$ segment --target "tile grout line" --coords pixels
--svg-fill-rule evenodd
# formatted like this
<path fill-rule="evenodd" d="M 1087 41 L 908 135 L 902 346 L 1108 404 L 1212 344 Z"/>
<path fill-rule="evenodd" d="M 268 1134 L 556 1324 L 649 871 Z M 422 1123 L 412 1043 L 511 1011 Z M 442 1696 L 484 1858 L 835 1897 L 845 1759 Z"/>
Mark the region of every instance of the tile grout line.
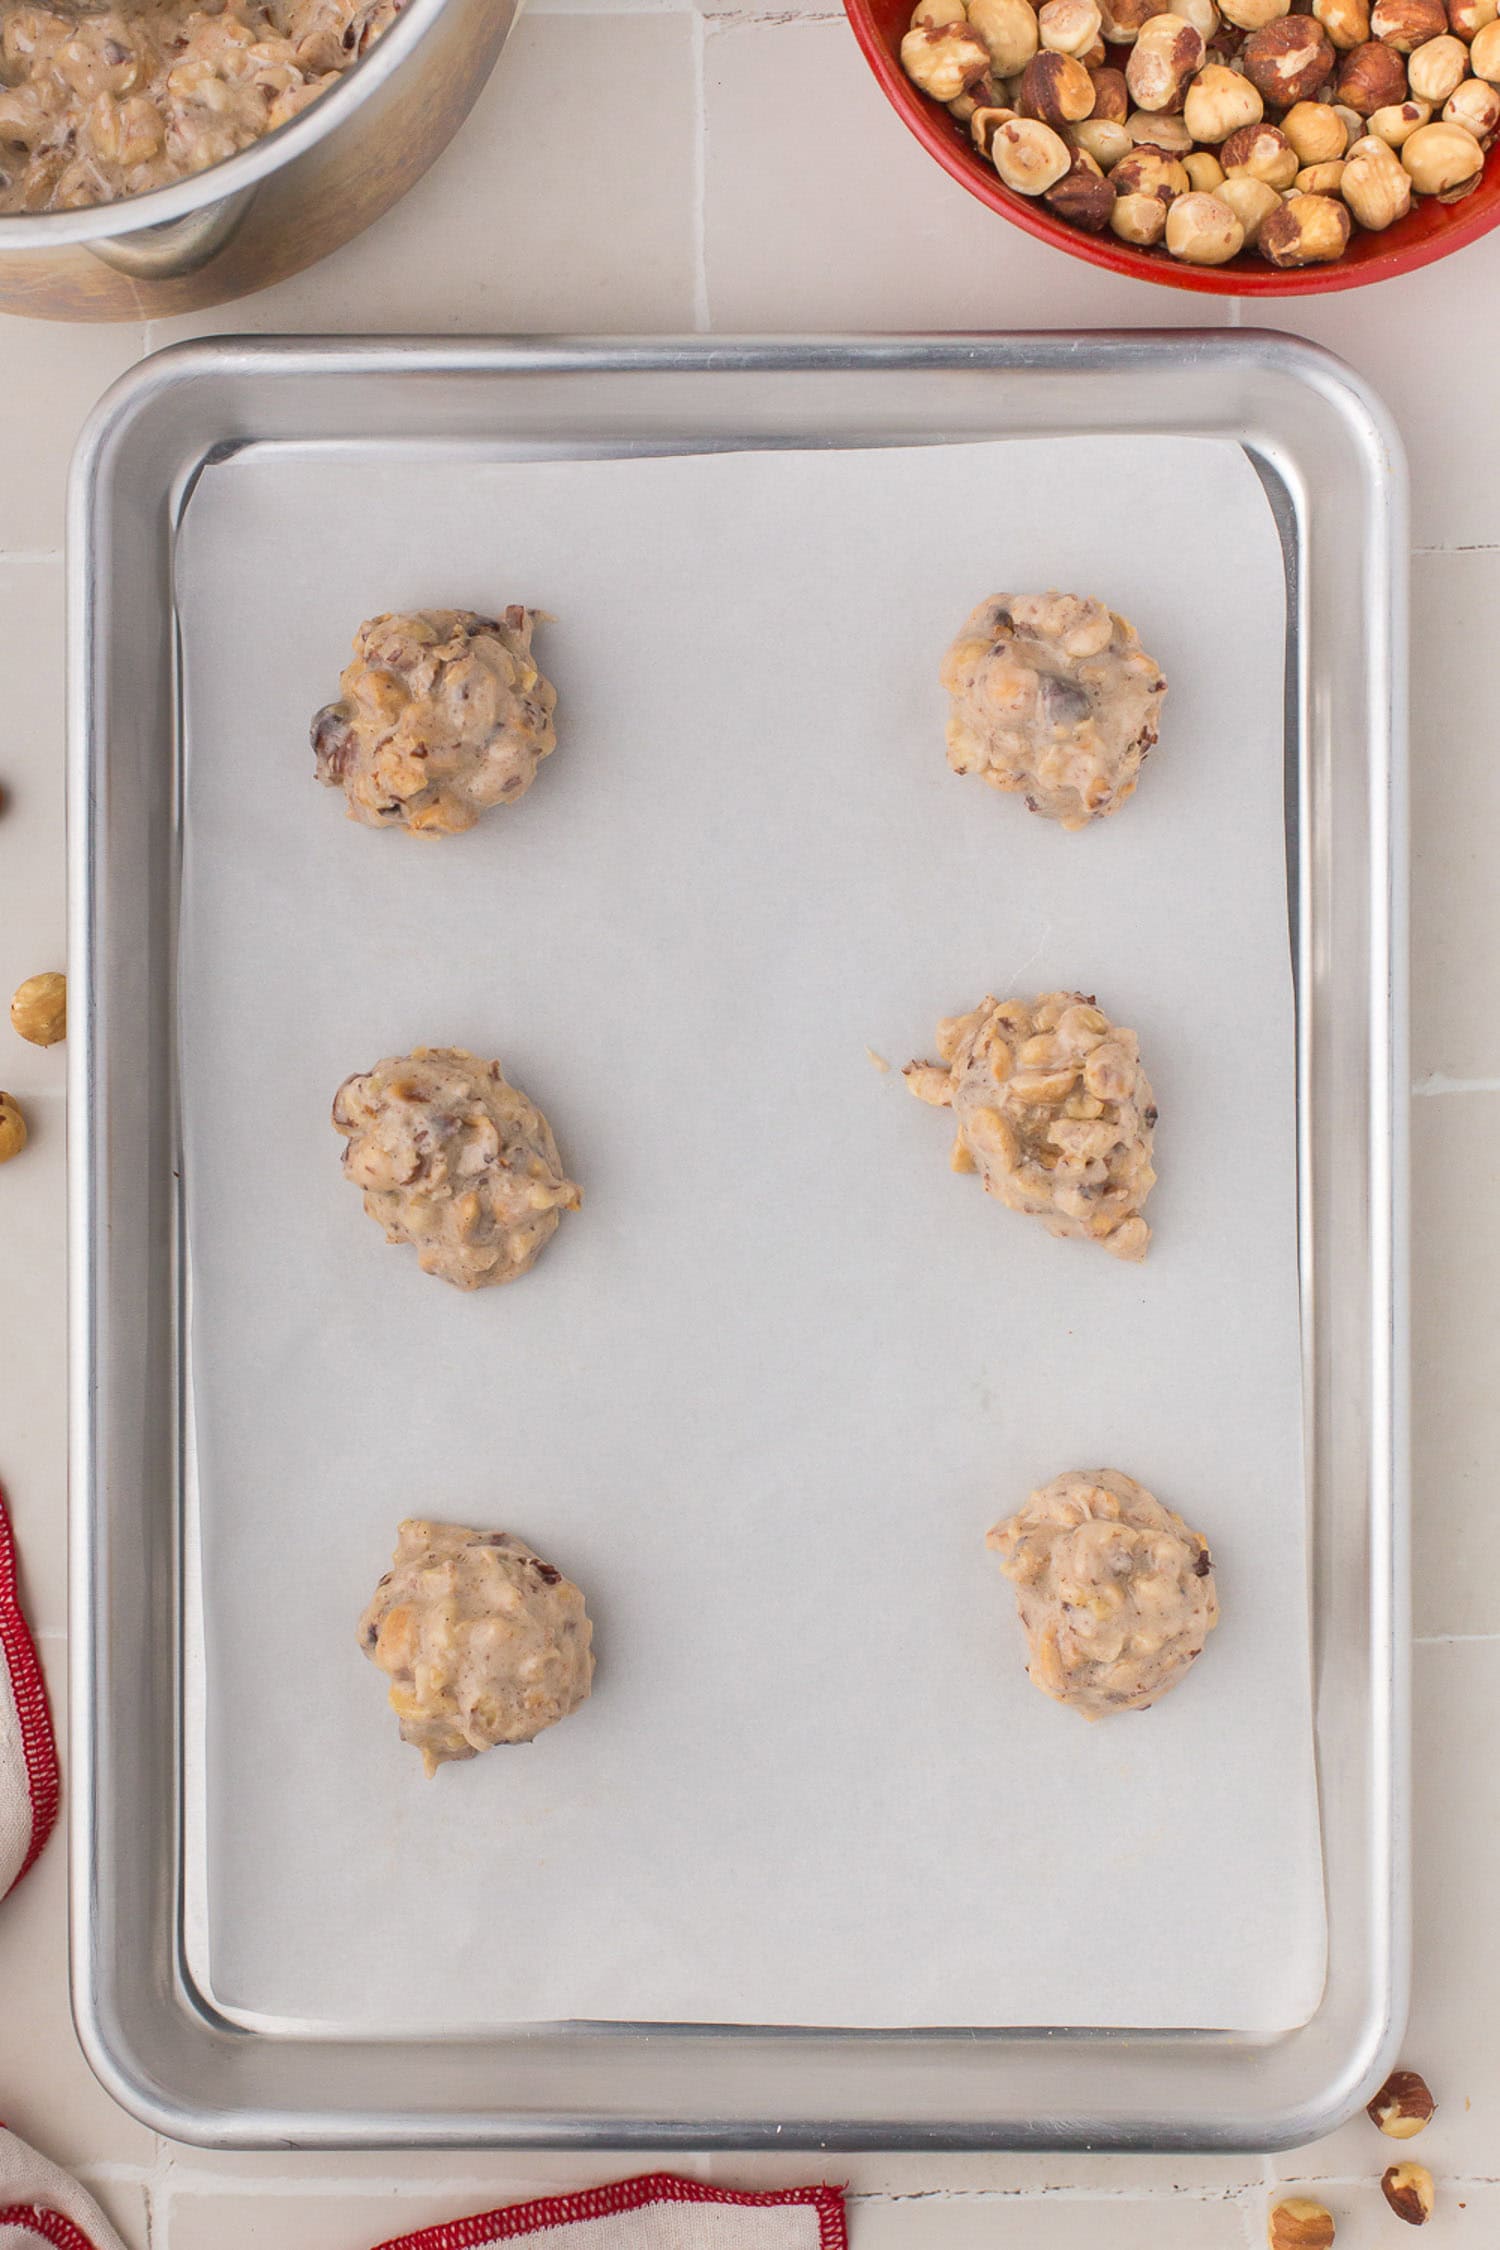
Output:
<path fill-rule="evenodd" d="M 1411 1090 L 1414 1097 L 1429 1097 L 1500 1092 L 1500 1078 L 1494 1077 L 1474 1079 L 1452 1078 L 1441 1072 L 1436 1072 L 1423 1079 L 1414 1082 Z"/>
<path fill-rule="evenodd" d="M 1416 1647 L 1433 1647 L 1475 1645 L 1492 1645 L 1500 1642 L 1500 1633 L 1494 1632 L 1478 1633 L 1422 1634 L 1413 1636 L 1412 1645 Z"/>

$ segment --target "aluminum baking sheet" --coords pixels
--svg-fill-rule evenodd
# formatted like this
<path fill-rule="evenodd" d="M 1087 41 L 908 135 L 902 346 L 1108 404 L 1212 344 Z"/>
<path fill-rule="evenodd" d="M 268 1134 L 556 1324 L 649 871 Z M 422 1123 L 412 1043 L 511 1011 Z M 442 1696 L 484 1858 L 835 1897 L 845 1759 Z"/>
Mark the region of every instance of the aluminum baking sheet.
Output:
<path fill-rule="evenodd" d="M 967 2025 L 992 2042 L 1071 2026 L 1270 2048 L 1316 2033 L 1337 1955 L 1313 1766 L 1325 1651 L 1307 1628 L 1319 1478 L 1304 1345 L 1308 1031 L 1291 993 L 1304 926 L 1302 600 L 1295 486 L 1228 429 L 1055 429 L 996 365 L 990 421 L 783 431 L 581 425 L 440 433 L 388 415 L 376 440 L 254 424 L 198 456 L 173 508 L 181 809 L 168 974 L 185 1199 L 174 1197 L 193 1376 L 179 1381 L 182 1705 L 176 1972 L 214 2024 L 281 2051 L 512 2051 L 519 2035 L 563 2058 L 660 2022 L 728 2067 L 781 2026 L 818 2026 L 848 2060 Z M 1140 1031 L 1164 1111 L 1153 1258 L 1133 1272 L 990 1210 L 943 1169 L 944 1133 L 864 1051 L 920 1052 L 935 1017 L 993 988 L 1083 983 Z M 358 832 L 307 778 L 303 733 L 356 618 L 378 607 L 515 598 L 554 610 L 545 658 L 563 693 L 563 746 L 522 808 L 450 847 Z M 348 1634 L 401 1513 L 412 1509 L 519 1527 L 584 1582 L 599 1620 L 601 1677 L 589 1708 L 535 1749 L 424 1784 Z M 590 1199 L 521 1290 L 463 1300 L 384 1246 L 339 1178 L 326 1101 L 343 1072 L 426 1037 L 494 1049 L 545 1104 Z M 1070 840 L 945 774 L 932 662 L 970 602 L 999 584 L 1094 584 L 1134 614 L 1173 682 L 1167 743 L 1126 819 Z M 1227 1619 L 1188 1690 L 1140 1721 L 1087 1730 L 1030 1690 L 983 1526 L 1058 1466 L 1118 1459 L 1200 1520 L 1218 1552 Z"/>

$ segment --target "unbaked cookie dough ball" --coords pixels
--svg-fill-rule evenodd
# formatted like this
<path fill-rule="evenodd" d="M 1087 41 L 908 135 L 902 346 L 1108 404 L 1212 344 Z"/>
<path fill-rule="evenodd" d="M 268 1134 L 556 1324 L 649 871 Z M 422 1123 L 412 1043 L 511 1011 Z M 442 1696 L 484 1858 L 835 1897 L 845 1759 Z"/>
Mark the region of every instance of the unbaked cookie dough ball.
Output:
<path fill-rule="evenodd" d="M 555 689 L 540 673 L 531 655 L 532 634 L 540 613 L 513 605 L 498 619 L 452 610 L 382 615 L 361 625 L 354 640 L 355 657 L 341 675 L 342 698 L 317 713 L 310 732 L 320 782 L 344 790 L 349 817 L 374 827 L 402 827 L 427 837 L 469 830 L 488 807 L 517 800 L 531 785 L 540 761 L 555 748 Z"/>
<path fill-rule="evenodd" d="M 1022 794 L 1031 810 L 1073 831 L 1117 810 L 1134 791 L 1144 759 L 1156 741 L 1166 681 L 1127 620 L 1090 598 L 1052 593 L 993 596 L 974 611 L 945 656 L 940 679 L 953 700 L 947 728 L 948 763 L 959 774 L 976 773 L 993 787 Z"/>
<path fill-rule="evenodd" d="M 360 1642 L 369 1659 L 390 1676 L 389 1699 L 403 1740 L 421 1751 L 429 1777 L 442 1762 L 467 1759 L 497 1745 L 526 1743 L 574 1711 L 590 1694 L 593 1674 L 592 1629 L 580 1590 L 514 1535 L 410 1519 L 400 1524 L 393 1568 L 382 1580 L 359 1625 Z"/>
<path fill-rule="evenodd" d="M 942 1021 L 936 1034 L 940 1063 L 913 1062 L 904 1073 L 910 1091 L 929 1104 L 952 1107 L 957 1128 L 953 1168 L 979 1172 L 985 1191 L 1018 1211 L 1034 1214 L 1054 1235 L 1096 1241 L 1117 1258 L 1136 1262 L 1146 1255 L 1152 1232 L 1140 1212 L 1155 1181 L 1151 1154 L 1157 1111 L 1133 1032 L 1114 1025 L 1091 997 L 1063 991 L 1031 1002 L 985 998 L 972 1013 Z"/>
<path fill-rule="evenodd" d="M 1117 1470 L 1068 1471 L 1032 1496 L 1021 1510 L 986 1535 L 1017 1590 L 1018 1607 L 1029 1650 L 1028 1676 L 1050 1696 L 1092 1720 L 1114 1712 L 1146 1708 L 1178 1683 L 1200 1652 L 1219 1615 L 1209 1548 L 1203 1538 L 1136 1481 Z"/>
<path fill-rule="evenodd" d="M 461 1048 L 419 1048 L 346 1079 L 333 1100 L 332 1123 L 347 1142 L 342 1163 L 347 1178 L 364 1191 L 365 1208 L 384 1228 L 389 1241 L 414 1245 L 421 1268 L 466 1291 L 510 1282 L 528 1271 L 555 1230 L 562 1212 L 579 1208 L 582 1190 L 565 1175 L 547 1117 L 522 1092 L 508 1083 L 499 1062 L 486 1062 Z"/>

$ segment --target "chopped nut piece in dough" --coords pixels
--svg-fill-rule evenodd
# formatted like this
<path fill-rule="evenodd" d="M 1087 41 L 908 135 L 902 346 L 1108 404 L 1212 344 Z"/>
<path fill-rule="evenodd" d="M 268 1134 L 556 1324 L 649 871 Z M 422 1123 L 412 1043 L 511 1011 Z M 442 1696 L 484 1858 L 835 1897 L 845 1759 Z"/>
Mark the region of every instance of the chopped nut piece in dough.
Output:
<path fill-rule="evenodd" d="M 1040 596 L 996 595 L 975 609 L 944 658 L 941 678 L 953 701 L 947 729 L 948 762 L 958 774 L 976 773 L 993 787 L 1022 794 L 1030 809 L 1073 831 L 1117 810 L 1135 790 L 1143 760 L 1156 741 L 1166 681 L 1129 622 L 1097 601 L 1050 592 Z"/>
<path fill-rule="evenodd" d="M 421 1268 L 466 1291 L 513 1281 L 529 1269 L 557 1227 L 561 1211 L 579 1208 L 582 1190 L 564 1175 L 550 1124 L 526 1095 L 506 1081 L 501 1066 L 458 1048 L 419 1048 L 346 1079 L 333 1101 L 333 1124 L 348 1143 L 342 1159 L 346 1176 L 364 1191 L 365 1210 L 383 1226 L 390 1242 L 414 1244 Z"/>
<path fill-rule="evenodd" d="M 945 1019 L 937 1029 L 938 1063 L 912 1063 L 904 1072 L 910 1091 L 931 1105 L 952 1107 L 958 1132 L 954 1169 L 979 1171 L 985 1190 L 1015 1209 L 1039 1217 L 1053 1235 L 1097 1241 L 1113 1255 L 1133 1262 L 1146 1256 L 1151 1232 L 1140 1211 L 1155 1181 L 1151 1152 L 1157 1113 L 1133 1032 L 1115 1026 L 1091 998 L 1075 993 L 1051 993 L 1033 1002 L 987 998 L 968 1015 Z"/>
<path fill-rule="evenodd" d="M 395 19 L 405 0 L 130 0 L 102 7 L 97 0 L 0 0 L 0 215 L 104 205 L 191 177 L 286 123 L 332 85 Z"/>
<path fill-rule="evenodd" d="M 1101 1469 L 1065 1473 L 1031 1496 L 1025 1507 L 986 1535 L 1014 1584 L 1029 1651 L 1029 1676 L 1048 1695 L 1092 1720 L 1120 1710 L 1147 1708 L 1181 1679 L 1219 1619 L 1210 1551 L 1205 1541 L 1142 1486 L 1120 1471 Z"/>
<path fill-rule="evenodd" d="M 442 1762 L 467 1759 L 497 1745 L 526 1743 L 588 1699 L 593 1676 L 592 1629 L 580 1590 L 515 1536 L 409 1519 L 400 1525 L 394 1562 L 360 1621 L 360 1640 L 367 1656 L 391 1678 L 389 1697 L 403 1740 L 421 1750 L 429 1777 Z"/>
<path fill-rule="evenodd" d="M 361 625 L 354 639 L 355 658 L 341 676 L 342 698 L 316 714 L 311 735 L 320 782 L 345 791 L 350 818 L 374 827 L 401 827 L 428 837 L 466 831 L 491 805 L 514 802 L 530 787 L 540 761 L 555 748 L 555 689 L 538 671 L 530 650 L 539 613 L 514 605 L 499 619 L 449 610 L 383 615 Z"/>

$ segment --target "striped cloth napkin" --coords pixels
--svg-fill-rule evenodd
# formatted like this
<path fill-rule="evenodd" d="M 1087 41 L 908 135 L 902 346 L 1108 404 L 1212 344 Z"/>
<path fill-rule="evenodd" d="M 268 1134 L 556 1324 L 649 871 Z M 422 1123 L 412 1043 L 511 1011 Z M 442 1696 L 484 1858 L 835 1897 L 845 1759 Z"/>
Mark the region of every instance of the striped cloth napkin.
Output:
<path fill-rule="evenodd" d="M 15 1550 L 3 1494 L 0 1488 L 0 1899 L 4 1898 L 34 1863 L 55 1823 L 59 1801 L 58 1762 L 39 1661 L 19 1604 Z"/>
<path fill-rule="evenodd" d="M 124 2250 L 124 2245 L 90 2198 L 69 2176 L 0 2126 L 0 2250 Z"/>

